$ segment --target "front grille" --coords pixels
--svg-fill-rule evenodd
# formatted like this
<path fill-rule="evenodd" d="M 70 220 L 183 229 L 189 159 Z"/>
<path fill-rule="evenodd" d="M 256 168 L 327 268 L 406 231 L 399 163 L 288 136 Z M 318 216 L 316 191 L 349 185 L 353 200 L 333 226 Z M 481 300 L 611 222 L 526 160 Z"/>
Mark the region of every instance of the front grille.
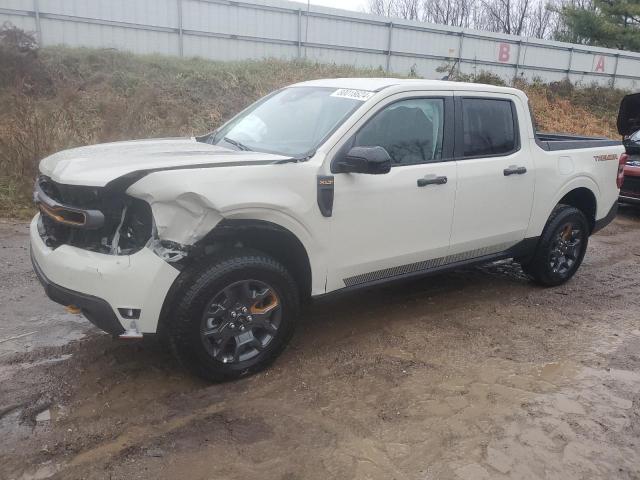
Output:
<path fill-rule="evenodd" d="M 621 195 L 640 196 L 640 176 L 625 176 L 621 189 Z"/>
<path fill-rule="evenodd" d="M 43 209 L 40 227 L 42 239 L 53 249 L 63 244 L 103 253 L 129 254 L 142 248 L 151 236 L 152 220 L 150 207 L 146 202 L 103 188 L 60 184 L 42 175 L 38 180 L 38 185 L 46 195 L 60 204 L 77 209 L 98 210 L 104 215 L 104 223 L 98 229 L 87 229 L 72 225 L 62 223 Z M 112 244 L 115 234 L 119 229 L 118 244 L 114 248 Z M 126 212 L 123 222 L 123 212 L 126 207 Z"/>

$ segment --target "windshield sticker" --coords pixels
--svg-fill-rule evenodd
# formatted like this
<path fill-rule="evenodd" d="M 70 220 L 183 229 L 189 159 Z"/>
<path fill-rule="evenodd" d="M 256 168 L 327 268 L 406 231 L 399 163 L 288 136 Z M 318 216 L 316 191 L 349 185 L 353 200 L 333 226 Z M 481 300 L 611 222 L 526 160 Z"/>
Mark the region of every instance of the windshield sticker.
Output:
<path fill-rule="evenodd" d="M 339 89 L 332 93 L 330 96 L 334 97 L 345 98 L 362 101 L 366 101 L 373 96 L 375 92 L 365 91 L 367 90 L 350 89 L 346 89 L 342 88 L 344 89 Z"/>

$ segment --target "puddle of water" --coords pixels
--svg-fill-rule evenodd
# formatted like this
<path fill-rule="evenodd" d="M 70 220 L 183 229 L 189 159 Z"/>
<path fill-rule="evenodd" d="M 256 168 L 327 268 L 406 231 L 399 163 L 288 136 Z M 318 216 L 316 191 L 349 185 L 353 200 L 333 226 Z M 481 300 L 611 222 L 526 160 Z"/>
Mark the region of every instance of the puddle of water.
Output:
<path fill-rule="evenodd" d="M 30 335 L 21 336 L 26 327 L 14 325 L 10 325 L 3 329 L 3 337 L 9 338 L 13 336 L 18 337 L 4 342 L 0 344 L 0 360 L 13 354 L 27 352 L 46 347 L 56 347 L 63 346 L 73 341 L 84 338 L 87 334 L 97 330 L 92 324 L 81 315 L 61 314 L 48 314 L 41 318 L 31 319 L 27 322 Z"/>
<path fill-rule="evenodd" d="M 571 362 L 551 362 L 537 368 L 537 376 L 541 379 L 553 383 L 553 381 L 561 378 L 565 378 L 574 375 L 577 371 L 577 366 Z"/>
<path fill-rule="evenodd" d="M 59 356 L 40 360 L 35 362 L 27 362 L 19 364 L 20 368 L 29 368 L 44 365 L 58 363 L 66 360 L 71 358 L 73 354 L 64 354 Z"/>
<path fill-rule="evenodd" d="M 40 466 L 35 472 L 31 473 L 24 473 L 20 478 L 20 480 L 41 480 L 49 478 L 56 474 L 60 470 L 60 466 L 56 464 L 51 463 L 47 463 Z"/>
<path fill-rule="evenodd" d="M 16 441 L 30 435 L 32 432 L 32 428 L 24 424 L 20 424 L 20 420 L 21 408 L 17 408 L 0 419 L 0 435 L 7 444 L 12 440 Z"/>

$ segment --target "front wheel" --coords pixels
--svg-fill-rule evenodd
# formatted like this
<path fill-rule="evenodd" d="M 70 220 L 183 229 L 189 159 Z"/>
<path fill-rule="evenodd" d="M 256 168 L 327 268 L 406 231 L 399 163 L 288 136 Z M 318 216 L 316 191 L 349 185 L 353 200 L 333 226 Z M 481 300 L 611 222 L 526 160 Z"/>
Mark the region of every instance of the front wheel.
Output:
<path fill-rule="evenodd" d="M 524 271 L 531 276 L 536 283 L 545 286 L 555 286 L 565 283 L 574 275 L 581 264 L 586 251 L 590 231 L 588 222 L 584 214 L 576 208 L 566 205 L 558 205 L 552 213 L 546 224 L 534 255 L 528 263 L 522 265 Z"/>
<path fill-rule="evenodd" d="M 228 380 L 261 370 L 274 360 L 284 348 L 293 334 L 299 307 L 298 293 L 294 280 L 284 267 L 274 259 L 261 253 L 237 249 L 189 274 L 189 280 L 178 296 L 178 303 L 170 320 L 168 332 L 172 350 L 180 362 L 196 374 L 210 381 Z"/>

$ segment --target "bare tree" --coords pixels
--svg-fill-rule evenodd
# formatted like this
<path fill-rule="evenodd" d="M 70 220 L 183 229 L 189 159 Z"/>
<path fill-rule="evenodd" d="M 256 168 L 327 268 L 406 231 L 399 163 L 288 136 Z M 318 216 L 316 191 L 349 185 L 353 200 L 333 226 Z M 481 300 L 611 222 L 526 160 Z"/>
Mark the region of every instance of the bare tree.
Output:
<path fill-rule="evenodd" d="M 562 29 L 558 12 L 565 3 L 590 5 L 593 0 L 369 0 L 368 11 L 380 15 L 427 22 L 443 25 L 482 30 L 508 34 L 541 38 L 552 38 Z"/>
<path fill-rule="evenodd" d="M 395 0 L 396 10 L 396 16 L 404 19 L 411 20 L 419 20 L 420 16 L 420 5 L 419 0 Z"/>
<path fill-rule="evenodd" d="M 534 5 L 530 13 L 528 24 L 524 35 L 537 38 L 549 38 L 552 34 L 556 27 L 557 19 L 558 15 L 554 10 L 551 3 L 545 4 L 539 2 Z"/>
<path fill-rule="evenodd" d="M 375 14 L 391 17 L 396 17 L 409 20 L 420 20 L 422 10 L 420 0 L 368 0 L 368 11 Z"/>
<path fill-rule="evenodd" d="M 524 29 L 529 16 L 532 0 L 481 0 L 486 24 L 483 29 L 501 33 L 517 35 L 522 35 Z"/>
<path fill-rule="evenodd" d="M 474 28 L 478 15 L 478 2 L 475 0 L 423 0 L 423 13 L 422 20 L 428 22 L 445 25 L 467 28 Z"/>
<path fill-rule="evenodd" d="M 395 16 L 395 0 L 368 0 L 368 12 L 379 15 L 389 17 Z"/>

